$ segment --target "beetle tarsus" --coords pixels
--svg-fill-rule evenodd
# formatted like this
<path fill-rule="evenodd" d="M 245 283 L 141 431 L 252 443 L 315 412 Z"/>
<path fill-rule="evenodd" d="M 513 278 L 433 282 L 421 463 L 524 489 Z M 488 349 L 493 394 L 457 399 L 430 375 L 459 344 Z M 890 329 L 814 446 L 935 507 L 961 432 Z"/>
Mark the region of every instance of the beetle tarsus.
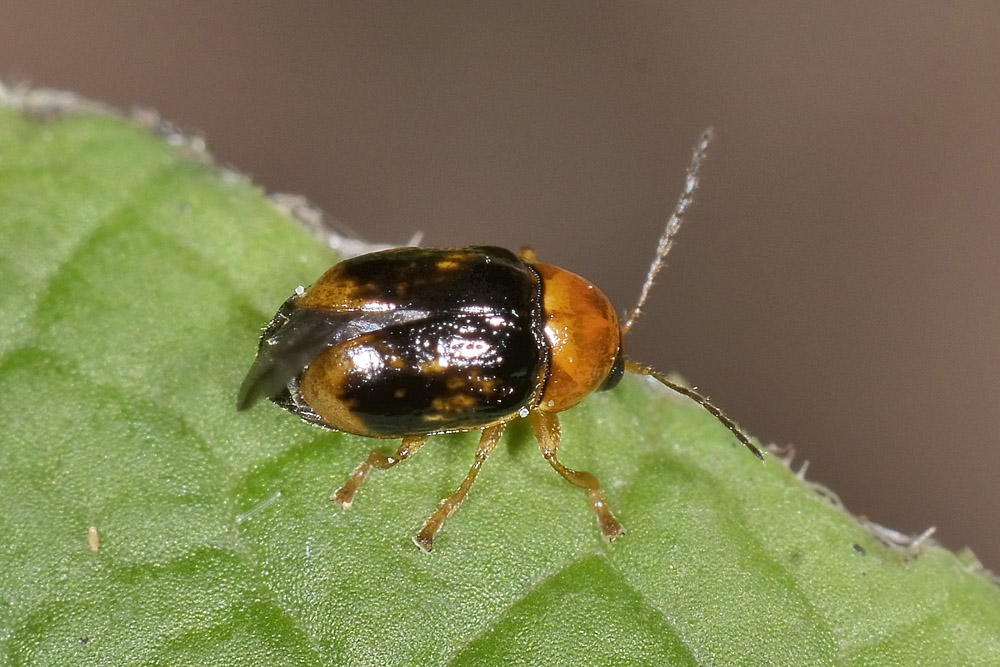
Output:
<path fill-rule="evenodd" d="M 353 504 L 353 498 L 370 469 L 371 465 L 367 461 L 354 470 L 346 483 L 336 490 L 330 499 L 346 508 L 350 508 Z"/>
<path fill-rule="evenodd" d="M 591 505 L 596 515 L 603 537 L 610 542 L 627 532 L 609 508 L 605 497 L 602 491 L 598 490 L 590 492 Z"/>
<path fill-rule="evenodd" d="M 425 524 L 425 528 L 417 535 L 412 538 L 417 547 L 421 549 L 424 553 L 430 553 L 433 549 L 433 532 L 428 535 L 424 534 L 427 529 Z M 434 528 L 435 533 L 438 528 Z"/>

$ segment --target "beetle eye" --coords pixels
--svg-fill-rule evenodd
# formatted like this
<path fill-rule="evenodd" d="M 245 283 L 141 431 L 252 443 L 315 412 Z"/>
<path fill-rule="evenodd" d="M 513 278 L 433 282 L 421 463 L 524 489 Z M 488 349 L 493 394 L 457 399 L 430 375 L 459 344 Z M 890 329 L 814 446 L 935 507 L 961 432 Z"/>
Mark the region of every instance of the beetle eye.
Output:
<path fill-rule="evenodd" d="M 612 389 L 619 384 L 625 372 L 624 356 L 620 350 L 610 371 L 602 384 L 597 391 L 604 391 Z"/>

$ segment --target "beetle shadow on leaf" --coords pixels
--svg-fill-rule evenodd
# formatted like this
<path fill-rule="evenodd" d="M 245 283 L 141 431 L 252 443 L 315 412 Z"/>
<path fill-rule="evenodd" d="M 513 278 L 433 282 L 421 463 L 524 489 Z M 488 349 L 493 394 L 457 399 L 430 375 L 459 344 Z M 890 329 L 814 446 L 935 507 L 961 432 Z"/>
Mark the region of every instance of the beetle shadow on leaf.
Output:
<path fill-rule="evenodd" d="M 533 450 L 537 448 L 536 440 L 529 423 L 527 419 L 515 419 L 510 422 L 505 431 L 502 442 L 507 448 L 509 455 L 516 460 L 521 460 L 524 456 L 526 450 Z"/>

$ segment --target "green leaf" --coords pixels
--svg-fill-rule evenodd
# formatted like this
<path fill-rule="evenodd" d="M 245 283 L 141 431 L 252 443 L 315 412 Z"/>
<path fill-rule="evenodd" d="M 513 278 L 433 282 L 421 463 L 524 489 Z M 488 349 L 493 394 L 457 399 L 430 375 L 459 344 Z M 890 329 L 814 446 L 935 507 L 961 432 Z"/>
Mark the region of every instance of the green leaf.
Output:
<path fill-rule="evenodd" d="M 441 499 L 454 491 L 472 463 L 476 434 L 437 436 L 414 459 L 369 479 L 348 511 L 328 499 L 374 444 L 389 452 L 395 444 L 322 431 L 268 403 L 243 414 L 234 411 L 235 392 L 254 355 L 258 333 L 288 293 L 313 280 L 336 259 L 301 228 L 278 212 L 248 183 L 207 163 L 189 144 L 175 145 L 124 119 L 94 113 L 49 118 L 13 109 L 0 109 L 0 392 L 0 661 L 7 664 L 312 665 L 341 664 L 1000 664 L 1000 592 L 969 555 L 958 556 L 932 545 L 911 549 L 889 547 L 798 478 L 774 455 L 761 465 L 703 410 L 638 377 L 563 414 L 564 461 L 598 475 L 628 533 L 610 546 L 602 541 L 584 494 L 551 471 L 523 423 L 514 423 L 485 467 L 466 503 L 446 524 L 431 555 L 420 552 L 410 539 Z"/>

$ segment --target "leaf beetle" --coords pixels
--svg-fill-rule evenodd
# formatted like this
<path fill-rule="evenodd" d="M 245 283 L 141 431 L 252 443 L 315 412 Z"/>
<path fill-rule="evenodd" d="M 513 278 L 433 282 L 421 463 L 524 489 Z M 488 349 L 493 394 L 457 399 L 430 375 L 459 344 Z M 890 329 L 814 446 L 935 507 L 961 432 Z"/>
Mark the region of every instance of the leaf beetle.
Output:
<path fill-rule="evenodd" d="M 413 541 L 424 551 L 431 551 L 435 535 L 464 499 L 511 419 L 528 418 L 545 460 L 570 483 L 586 491 L 603 536 L 610 541 L 624 533 L 594 475 L 562 465 L 557 455 L 561 437 L 558 413 L 573 407 L 591 392 L 615 388 L 625 372 L 649 376 L 703 406 L 760 459 L 762 455 L 740 428 L 704 396 L 672 381 L 655 369 L 624 357 L 622 341 L 638 317 L 697 188 L 699 172 L 712 136 L 710 129 L 703 134 L 694 151 L 684 189 L 660 239 L 636 306 L 622 323 L 607 297 L 594 284 L 564 269 L 538 261 L 533 251 L 525 247 L 518 255 L 499 247 L 481 246 L 447 249 L 403 247 L 360 255 L 336 264 L 308 289 L 300 288 L 282 305 L 261 336 L 257 355 L 240 388 L 236 407 L 242 411 L 264 396 L 306 421 L 322 427 L 380 439 L 403 439 L 394 456 L 373 449 L 332 498 L 346 508 L 372 469 L 385 470 L 414 455 L 434 434 L 478 430 L 482 433 L 473 464 L 462 484 L 433 512 Z"/>

